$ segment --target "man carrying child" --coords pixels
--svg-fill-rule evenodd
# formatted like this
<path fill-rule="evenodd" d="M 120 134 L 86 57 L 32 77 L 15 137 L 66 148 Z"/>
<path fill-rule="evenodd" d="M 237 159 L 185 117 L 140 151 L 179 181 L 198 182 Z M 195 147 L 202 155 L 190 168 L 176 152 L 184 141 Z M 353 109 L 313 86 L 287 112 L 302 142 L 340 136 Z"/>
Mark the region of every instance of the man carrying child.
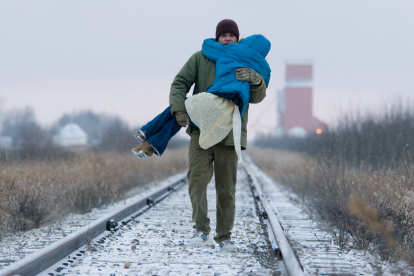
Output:
<path fill-rule="evenodd" d="M 200 131 L 195 125 L 191 124 L 184 103 L 190 88 L 194 84 L 193 95 L 207 91 L 215 79 L 216 71 L 216 62 L 207 58 L 201 50 L 191 56 L 176 76 L 171 86 L 169 98 L 171 114 L 175 117 L 179 125 L 183 127 L 188 126 L 187 131 L 191 138 L 189 149 L 189 169 L 188 173 L 189 193 L 193 210 L 193 217 L 195 233 L 189 241 L 189 246 L 200 246 L 213 242 L 209 235 L 211 231 L 208 215 L 206 190 L 214 172 L 217 201 L 217 220 L 215 242 L 219 243 L 221 249 L 225 251 L 237 251 L 236 247 L 231 240 L 231 231 L 233 227 L 235 218 L 235 201 L 237 165 L 238 160 L 234 146 L 233 131 L 230 132 L 224 140 L 207 149 L 201 148 L 199 144 Z M 235 73 L 237 80 L 250 82 L 250 96 L 249 103 L 260 103 L 266 95 L 266 83 L 260 74 L 249 68 L 238 68 Z M 237 24 L 233 20 L 225 19 L 218 23 L 216 30 L 216 41 L 225 45 L 239 42 L 239 32 Z M 241 117 L 241 148 L 246 150 L 247 144 L 248 105 Z"/>

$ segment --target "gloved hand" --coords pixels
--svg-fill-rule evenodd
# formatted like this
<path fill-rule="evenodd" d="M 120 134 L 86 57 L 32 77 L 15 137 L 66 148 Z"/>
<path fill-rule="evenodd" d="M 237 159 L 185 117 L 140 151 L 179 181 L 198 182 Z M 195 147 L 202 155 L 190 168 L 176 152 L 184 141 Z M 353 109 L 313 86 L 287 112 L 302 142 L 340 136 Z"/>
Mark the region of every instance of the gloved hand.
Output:
<path fill-rule="evenodd" d="M 249 68 L 239 68 L 237 69 L 236 70 L 236 78 L 241 81 L 249 81 L 251 85 L 257 85 L 261 83 L 262 78 L 260 74 Z"/>
<path fill-rule="evenodd" d="M 190 124 L 190 122 L 188 114 L 185 112 L 176 112 L 175 114 L 176 120 L 177 122 L 180 126 L 185 127 Z"/>

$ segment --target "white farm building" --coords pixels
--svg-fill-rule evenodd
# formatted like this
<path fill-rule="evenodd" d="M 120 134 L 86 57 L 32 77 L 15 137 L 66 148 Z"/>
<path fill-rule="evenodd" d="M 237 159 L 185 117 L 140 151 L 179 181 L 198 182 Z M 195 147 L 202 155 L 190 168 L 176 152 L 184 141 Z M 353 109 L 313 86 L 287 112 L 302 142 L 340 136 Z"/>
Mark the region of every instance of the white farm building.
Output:
<path fill-rule="evenodd" d="M 77 124 L 73 123 L 68 123 L 58 131 L 57 136 L 56 134 L 53 138 L 53 142 L 57 145 L 65 147 L 80 146 L 86 146 L 88 141 L 88 136 L 86 132 Z"/>

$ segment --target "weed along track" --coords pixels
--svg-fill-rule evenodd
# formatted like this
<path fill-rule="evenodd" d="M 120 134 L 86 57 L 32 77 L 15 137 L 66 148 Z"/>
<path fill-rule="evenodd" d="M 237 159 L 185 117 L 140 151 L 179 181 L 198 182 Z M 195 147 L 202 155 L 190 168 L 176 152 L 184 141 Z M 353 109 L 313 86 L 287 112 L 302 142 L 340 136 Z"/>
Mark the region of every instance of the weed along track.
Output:
<path fill-rule="evenodd" d="M 192 235 L 191 205 L 188 193 L 188 187 L 185 183 L 185 175 L 181 174 L 165 182 L 163 186 L 153 193 L 121 207 L 117 210 L 103 216 L 73 233 L 22 259 L 0 270 L 0 275 L 185 275 L 304 275 L 303 268 L 307 272 L 319 272 L 324 275 L 343 273 L 350 275 L 359 275 L 359 268 L 341 256 L 337 249 L 325 250 L 325 255 L 318 251 L 318 256 L 312 257 L 312 253 L 323 243 L 330 243 L 326 237 L 318 239 L 319 244 L 314 243 L 311 231 L 306 223 L 297 223 L 293 226 L 297 235 L 306 237 L 303 241 L 291 234 L 282 221 L 291 223 L 301 219 L 299 215 L 287 209 L 274 210 L 288 203 L 282 192 L 276 192 L 268 187 L 260 187 L 259 182 L 263 180 L 264 174 L 249 161 L 239 168 L 236 198 L 236 218 L 233 230 L 233 240 L 239 249 L 237 253 L 222 252 L 218 246 L 213 245 L 196 248 L 188 248 L 188 240 Z M 209 216 L 214 235 L 216 213 L 215 186 L 211 182 L 208 189 Z M 275 200 L 283 204 L 275 207 Z M 285 233 L 291 240 L 286 240 Z M 305 253 L 309 249 L 311 253 Z"/>

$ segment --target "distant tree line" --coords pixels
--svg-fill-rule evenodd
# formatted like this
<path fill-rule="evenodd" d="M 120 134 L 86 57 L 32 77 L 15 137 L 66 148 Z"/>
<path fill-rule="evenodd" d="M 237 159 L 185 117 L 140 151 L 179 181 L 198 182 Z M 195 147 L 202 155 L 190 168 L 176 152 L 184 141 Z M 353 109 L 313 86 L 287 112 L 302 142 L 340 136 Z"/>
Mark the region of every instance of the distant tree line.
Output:
<path fill-rule="evenodd" d="M 0 113 L 0 136 L 12 137 L 12 150 L 0 149 L 0 159 L 3 160 L 7 158 L 16 159 L 34 159 L 39 158 L 43 159 L 64 158 L 70 156 L 72 153 L 64 149 L 53 144 L 53 136 L 57 133 L 59 129 L 69 123 L 76 123 L 88 134 L 88 146 L 89 150 L 98 151 L 105 151 L 128 152 L 132 147 L 136 145 L 136 141 L 133 135 L 139 127 L 131 127 L 123 120 L 119 117 L 114 115 L 98 114 L 92 111 L 88 110 L 63 115 L 50 127 L 43 127 L 37 122 L 34 111 L 31 107 L 22 108 Z M 189 141 L 178 137 L 174 137 L 170 142 L 168 148 L 180 147 Z"/>
<path fill-rule="evenodd" d="M 284 137 L 277 138 L 271 135 L 263 135 L 256 138 L 254 144 L 260 147 L 267 147 L 302 152 L 314 157 L 332 161 L 333 162 L 344 162 L 348 165 L 357 168 L 362 166 L 371 170 L 387 169 L 389 168 L 394 169 L 403 163 L 412 164 L 412 158 L 414 155 L 414 113 L 412 108 L 404 107 L 401 105 L 397 105 L 389 109 L 384 108 L 382 114 L 368 114 L 364 115 L 358 114 L 354 116 L 346 116 L 334 127 L 319 135 L 315 134 L 302 139 L 298 138 Z"/>

